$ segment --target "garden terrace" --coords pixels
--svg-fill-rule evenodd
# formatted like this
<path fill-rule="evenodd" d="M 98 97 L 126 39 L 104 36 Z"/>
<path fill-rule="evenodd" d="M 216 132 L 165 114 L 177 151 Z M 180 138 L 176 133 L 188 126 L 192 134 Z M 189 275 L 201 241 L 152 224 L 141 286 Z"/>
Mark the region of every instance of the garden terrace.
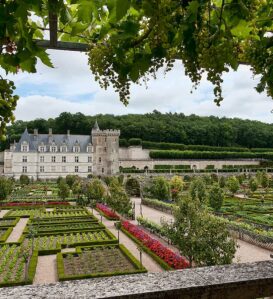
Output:
<path fill-rule="evenodd" d="M 123 245 L 118 244 L 116 245 L 82 247 L 78 248 L 76 253 L 58 253 L 57 257 L 58 273 L 59 280 L 66 280 L 88 278 L 94 277 L 109 276 L 148 272 L 130 253 Z"/>

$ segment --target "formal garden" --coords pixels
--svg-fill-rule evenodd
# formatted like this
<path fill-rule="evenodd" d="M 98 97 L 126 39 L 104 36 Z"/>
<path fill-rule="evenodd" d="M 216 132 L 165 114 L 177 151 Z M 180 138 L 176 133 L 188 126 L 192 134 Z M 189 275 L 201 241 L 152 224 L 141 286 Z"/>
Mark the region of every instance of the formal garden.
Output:
<path fill-rule="evenodd" d="M 0 188 L 1 207 L 0 216 L 0 286 L 8 286 L 24 284 L 39 283 L 35 279 L 36 271 L 41 257 L 46 256 L 53 257 L 58 281 L 138 273 L 150 271 L 167 271 L 199 266 L 227 264 L 232 263 L 236 250 L 236 244 L 230 236 L 237 238 L 247 237 L 247 241 L 270 250 L 273 243 L 273 185 L 271 175 L 265 172 L 257 172 L 256 176 L 243 173 L 224 177 L 216 174 L 174 176 L 170 177 L 158 176 L 154 177 L 144 176 L 121 175 L 113 177 L 83 179 L 76 176 L 67 176 L 56 181 L 32 182 L 23 177 L 18 181 L 0 177 Z M 159 225 L 152 218 L 136 217 L 136 206 L 129 196 L 140 196 L 142 205 L 172 216 L 172 222 L 163 219 Z M 149 263 L 156 265 L 151 267 Z"/>
<path fill-rule="evenodd" d="M 147 272 L 141 256 L 146 253 L 161 271 L 187 268 L 189 264 L 184 257 L 168 248 L 148 235 L 140 239 L 141 229 L 139 228 L 140 234 L 128 227 L 133 217 L 134 209 L 124 186 L 123 178 L 113 178 L 103 181 L 97 178 L 89 179 L 82 179 L 76 176 L 68 176 L 64 179 L 59 179 L 54 182 L 31 182 L 23 175 L 18 182 L 1 176 L 0 181 L 1 215 L 0 222 L 0 274 L 0 286 L 9 286 L 36 283 L 35 277 L 40 257 L 47 256 L 55 257 L 56 261 L 57 281 L 139 273 Z M 119 242 L 119 234 L 125 234 L 137 250 L 133 255 L 124 245 Z M 115 224 L 118 238 L 104 225 L 104 220 Z"/>
<path fill-rule="evenodd" d="M 69 185 L 69 177 L 65 182 L 65 189 L 61 190 L 64 181 L 58 183 L 54 182 L 32 182 L 26 181 L 16 182 L 1 177 L 1 211 L 2 217 L 0 221 L 0 286 L 8 286 L 33 283 L 37 266 L 40 256 L 51 255 L 57 255 L 56 269 L 59 280 L 79 279 L 103 276 L 139 273 L 146 272 L 145 268 L 118 240 L 92 213 L 91 209 L 76 203 L 77 197 Z M 27 224 L 21 229 L 21 233 L 16 242 L 10 242 L 8 237 L 15 232 L 17 227 L 24 218 Z M 62 252 L 70 249 L 71 252 Z"/>

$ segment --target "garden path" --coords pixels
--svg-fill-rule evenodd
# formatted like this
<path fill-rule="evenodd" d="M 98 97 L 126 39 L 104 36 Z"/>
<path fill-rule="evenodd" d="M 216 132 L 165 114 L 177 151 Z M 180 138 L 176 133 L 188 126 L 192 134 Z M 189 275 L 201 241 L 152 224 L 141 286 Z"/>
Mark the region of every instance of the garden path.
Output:
<path fill-rule="evenodd" d="M 139 259 L 139 252 L 137 248 L 137 245 L 128 237 L 122 232 L 120 230 L 119 235 L 120 243 L 124 245 L 134 256 L 138 261 Z M 149 272 L 160 272 L 164 270 L 148 255 L 144 252 L 142 252 L 142 261 L 143 265 L 148 271 Z M 114 221 L 110 221 L 103 217 L 102 218 L 102 222 L 107 228 L 109 230 L 117 237 L 118 237 L 118 232 L 114 225 Z M 94 210 L 93 212 L 95 216 L 99 219 L 101 218 L 100 214 L 96 211 Z M 90 207 L 88 209 L 91 211 Z"/>
<path fill-rule="evenodd" d="M 54 283 L 58 281 L 57 274 L 57 270 L 56 255 L 47 255 L 45 256 L 39 256 L 35 275 L 33 283 L 35 285 L 39 284 Z"/>
<path fill-rule="evenodd" d="M 17 242 L 21 236 L 23 231 L 24 230 L 26 225 L 28 221 L 28 218 L 20 218 L 20 219 L 16 225 L 13 229 L 6 242 Z"/>
<path fill-rule="evenodd" d="M 238 247 L 236 251 L 235 257 L 233 261 L 235 263 L 241 263 L 261 261 L 267 260 L 271 260 L 270 255 L 272 252 L 244 241 L 237 239 L 236 240 Z M 163 218 L 168 221 L 173 221 L 173 216 L 155 209 L 142 205 L 142 214 L 144 218 L 147 218 L 156 223 L 160 224 L 160 220 Z M 135 207 L 136 217 L 140 216 L 140 206 L 141 198 L 132 198 L 132 201 L 135 202 Z M 137 223 L 137 221 L 134 222 Z"/>
<path fill-rule="evenodd" d="M 9 210 L 1 210 L 0 213 L 0 218 L 3 218 L 5 215 Z"/>

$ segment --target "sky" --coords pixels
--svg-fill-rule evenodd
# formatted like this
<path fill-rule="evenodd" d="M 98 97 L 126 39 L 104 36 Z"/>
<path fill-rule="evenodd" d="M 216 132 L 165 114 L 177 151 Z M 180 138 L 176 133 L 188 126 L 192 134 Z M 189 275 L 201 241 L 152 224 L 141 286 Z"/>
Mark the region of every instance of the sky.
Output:
<path fill-rule="evenodd" d="M 223 91 L 224 100 L 219 108 L 213 101 L 213 86 L 203 78 L 197 90 L 192 90 L 192 84 L 189 78 L 185 75 L 182 63 L 177 61 L 172 71 L 164 75 L 163 71 L 159 71 L 157 80 L 151 79 L 148 83 L 148 87 L 136 85 L 132 85 L 130 103 L 126 108 L 119 100 L 118 94 L 111 88 L 107 90 L 101 89 L 98 83 L 94 79 L 87 62 L 87 55 L 83 53 L 47 50 L 55 67 L 50 69 L 39 62 L 37 66 L 37 73 L 31 74 L 22 72 L 8 78 L 14 80 L 17 88 L 16 92 L 20 97 L 15 114 L 17 120 L 31 120 L 37 118 L 54 118 L 64 111 L 73 113 L 81 112 L 87 115 L 104 114 L 113 114 L 118 115 L 132 113 L 142 114 L 157 110 L 161 112 L 175 112 L 187 115 L 194 114 L 202 116 L 238 117 L 245 119 L 259 120 L 264 122 L 273 123 L 273 115 L 271 111 L 273 107 L 273 101 L 264 93 L 259 95 L 254 88 L 258 82 L 258 78 L 254 78 L 248 66 L 241 66 L 237 72 L 230 72 L 224 75 Z"/>

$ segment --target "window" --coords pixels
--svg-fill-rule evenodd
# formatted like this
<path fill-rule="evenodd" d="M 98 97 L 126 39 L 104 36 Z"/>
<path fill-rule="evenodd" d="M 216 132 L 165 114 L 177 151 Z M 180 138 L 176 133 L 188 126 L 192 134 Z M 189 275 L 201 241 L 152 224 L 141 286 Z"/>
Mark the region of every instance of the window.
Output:
<path fill-rule="evenodd" d="M 78 173 L 79 171 L 79 167 L 77 166 L 75 166 L 75 172 Z"/>
<path fill-rule="evenodd" d="M 67 152 L 67 147 L 66 146 L 62 146 L 60 149 L 61 152 Z"/>
<path fill-rule="evenodd" d="M 40 156 L 40 162 L 43 163 L 44 161 L 44 156 Z"/>
<path fill-rule="evenodd" d="M 105 146 L 104 148 L 104 152 L 107 152 L 107 148 Z"/>
<path fill-rule="evenodd" d="M 101 157 L 99 157 L 99 163 L 101 163 Z"/>
<path fill-rule="evenodd" d="M 55 163 L 56 161 L 56 156 L 52 156 L 51 158 L 51 162 Z"/>
<path fill-rule="evenodd" d="M 66 172 L 66 166 L 62 166 L 62 172 Z"/>
<path fill-rule="evenodd" d="M 27 162 L 27 156 L 23 156 L 22 158 L 22 162 L 25 162 L 23 163 Z"/>
<path fill-rule="evenodd" d="M 92 152 L 92 146 L 88 146 L 87 148 L 87 152 Z"/>
<path fill-rule="evenodd" d="M 78 163 L 79 161 L 79 157 L 77 156 L 75 156 L 75 162 Z"/>
<path fill-rule="evenodd" d="M 56 171 L 56 167 L 55 166 L 51 166 L 51 172 L 55 172 Z"/>
<path fill-rule="evenodd" d="M 74 146 L 74 152 L 80 152 L 80 147 L 78 146 Z"/>
<path fill-rule="evenodd" d="M 66 156 L 62 156 L 62 162 L 65 163 L 66 163 Z"/>
<path fill-rule="evenodd" d="M 102 168 L 102 173 L 104 173 L 104 168 Z"/>
<path fill-rule="evenodd" d="M 44 172 L 44 166 L 40 166 L 40 172 Z"/>
<path fill-rule="evenodd" d="M 27 166 L 23 166 L 22 168 L 22 172 L 25 173 L 27 173 Z"/>
<path fill-rule="evenodd" d="M 52 146 L 51 151 L 53 152 L 57 152 L 57 147 L 56 146 Z"/>
<path fill-rule="evenodd" d="M 105 136 L 105 141 L 106 143 L 107 139 Z"/>
<path fill-rule="evenodd" d="M 92 161 L 92 156 L 89 156 L 88 159 L 88 163 L 91 163 Z"/>
<path fill-rule="evenodd" d="M 23 145 L 22 147 L 22 151 L 25 152 L 29 151 L 28 150 L 28 146 L 27 145 Z"/>
<path fill-rule="evenodd" d="M 88 166 L 88 172 L 91 173 L 92 171 L 92 166 Z"/>
<path fill-rule="evenodd" d="M 45 152 L 45 147 L 44 146 L 40 146 L 40 152 Z"/>

